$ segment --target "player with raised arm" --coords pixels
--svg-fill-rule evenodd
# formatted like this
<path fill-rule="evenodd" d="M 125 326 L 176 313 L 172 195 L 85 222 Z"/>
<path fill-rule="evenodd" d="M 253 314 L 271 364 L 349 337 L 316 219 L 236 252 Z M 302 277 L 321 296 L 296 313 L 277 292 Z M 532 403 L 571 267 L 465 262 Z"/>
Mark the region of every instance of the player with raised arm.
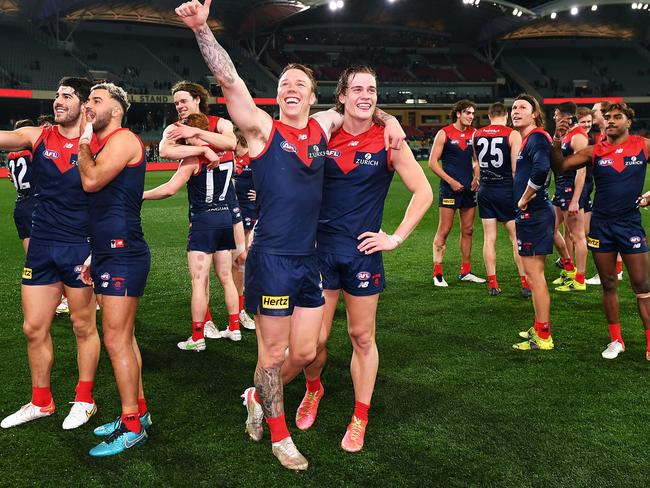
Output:
<path fill-rule="evenodd" d="M 514 259 L 521 279 L 522 295 L 526 298 L 530 298 L 531 294 L 518 252 L 515 228 L 516 203 L 513 194 L 513 174 L 521 144 L 521 136 L 519 132 L 507 126 L 508 116 L 507 109 L 503 103 L 498 102 L 491 105 L 488 110 L 490 125 L 479 129 L 474 133 L 472 145 L 480 173 L 480 184 L 477 196 L 477 201 L 484 234 L 483 255 L 488 277 L 488 293 L 492 296 L 500 295 L 501 291 L 496 276 L 496 252 L 497 222 L 502 222 L 512 242 Z"/>
<path fill-rule="evenodd" d="M 141 372 L 142 360 L 134 333 L 139 297 L 143 296 L 150 265 L 150 253 L 142 231 L 140 215 L 146 168 L 145 148 L 139 138 L 128 129 L 122 127 L 129 105 L 127 94 L 123 89 L 111 83 L 101 83 L 93 86 L 80 122 L 83 132 L 79 140 L 79 168 L 83 189 L 88 193 L 92 258 L 89 275 L 84 271 L 84 279 L 90 283 L 90 276 L 102 306 L 102 325 L 104 344 L 111 360 L 121 401 L 122 411 L 118 419 L 95 430 L 95 434 L 108 436 L 88 453 L 95 458 L 117 455 L 127 449 L 144 443 L 147 438 L 146 429 L 151 423 L 144 395 Z"/>
<path fill-rule="evenodd" d="M 143 200 L 159 200 L 173 196 L 185 185 L 187 185 L 189 206 L 190 225 L 187 249 L 189 270 L 192 284 L 191 313 L 192 327 L 192 335 L 188 340 L 178 343 L 179 349 L 199 352 L 205 350 L 206 346 L 204 337 L 205 315 L 209 300 L 208 287 L 211 265 L 208 263 L 213 263 L 217 275 L 223 287 L 225 296 L 231 298 L 231 304 L 236 303 L 236 290 L 232 279 L 230 250 L 235 248 L 234 234 L 230 209 L 226 201 L 226 195 L 234 169 L 233 160 L 225 161 L 213 169 L 208 169 L 211 159 L 215 158 L 216 149 L 208 145 L 196 136 L 185 139 L 186 143 L 199 146 L 205 149 L 207 157 L 189 157 L 183 159 L 176 172 L 169 181 L 153 189 L 144 191 Z M 206 132 L 209 127 L 208 117 L 201 113 L 191 113 L 182 123 Z M 242 338 L 239 332 L 238 339 Z"/>
<path fill-rule="evenodd" d="M 485 284 L 485 279 L 475 276 L 471 271 L 471 257 L 473 226 L 476 207 L 476 192 L 478 188 L 479 174 L 478 166 L 473 163 L 472 137 L 475 130 L 472 126 L 476 107 L 475 103 L 468 100 L 460 100 L 453 107 L 450 114 L 453 123 L 439 130 L 435 137 L 429 160 L 429 167 L 441 180 L 439 190 L 439 217 L 438 226 L 433 242 L 433 282 L 436 287 L 448 287 L 443 275 L 442 263 L 445 253 L 447 238 L 452 228 L 456 211 L 458 208 L 460 223 L 460 239 L 461 261 L 459 280 Z"/>
<path fill-rule="evenodd" d="M 602 283 L 603 291 L 603 303 L 611 341 L 602 353 L 604 359 L 614 359 L 625 350 L 621 329 L 617 288 L 618 284 L 616 261 L 618 252 L 621 256 L 629 274 L 631 286 L 636 296 L 639 314 L 645 329 L 647 344 L 646 359 L 650 360 L 650 286 L 647 275 L 650 269 L 646 234 L 641 221 L 639 206 L 647 206 L 650 192 L 643 193 L 650 146 L 650 140 L 629 133 L 635 114 L 633 110 L 624 103 L 612 103 L 603 111 L 606 125 L 606 139 L 589 146 L 572 155 L 564 156 L 561 150 L 561 142 L 570 129 L 570 122 L 565 119 L 558 122 L 554 139 L 552 154 L 553 167 L 560 171 L 571 171 L 591 164 L 596 188 L 590 230 L 587 240 Z"/>
<path fill-rule="evenodd" d="M 514 194 L 518 208 L 515 222 L 518 245 L 518 250 L 531 291 L 534 311 L 534 326 L 519 335 L 527 339 L 512 346 L 519 350 L 553 350 L 554 344 L 551 336 L 550 313 L 550 297 L 544 274 L 545 256 L 552 253 L 555 217 L 548 193 L 548 187 L 550 179 L 550 159 L 551 138 L 543 128 L 544 124 L 543 113 L 538 101 L 529 94 L 521 94 L 515 99 L 511 111 L 513 126 L 522 136 L 522 144 L 517 158 L 514 177 Z"/>
<path fill-rule="evenodd" d="M 326 145 L 332 130 L 342 123 L 341 115 L 332 110 L 309 117 L 310 106 L 316 102 L 316 86 L 311 70 L 299 64 L 288 65 L 279 77 L 277 97 L 281 119 L 273 120 L 269 114 L 257 107 L 244 82 L 237 73 L 230 57 L 215 39 L 206 22 L 208 17 L 211 0 L 206 0 L 204 5 L 196 0 L 182 4 L 175 10 L 186 25 L 193 30 L 206 63 L 220 84 L 230 116 L 247 140 L 259 207 L 259 218 L 246 265 L 246 310 L 255 314 L 258 339 L 258 361 L 254 377 L 255 387 L 244 392 L 249 414 L 247 429 L 252 437 L 261 439 L 259 402 L 271 431 L 272 451 L 282 465 L 290 469 L 305 470 L 309 465 L 291 439 L 284 416 L 283 392 L 280 371 L 288 347 L 291 364 L 305 366 L 314 359 L 322 320 L 323 300 L 315 246 L 317 222 L 321 202 Z M 386 139 L 391 138 L 387 129 Z"/>
<path fill-rule="evenodd" d="M 81 108 L 90 93 L 91 82 L 85 78 L 65 77 L 59 83 L 53 104 L 55 125 L 46 127 L 26 127 L 13 131 L 0 131 L 0 149 L 14 151 L 29 150 L 32 155 L 31 165 L 36 203 L 32 215 L 31 236 L 22 277 L 23 332 L 26 339 L 32 385 L 32 400 L 0 423 L 4 429 L 53 414 L 55 410 L 50 384 L 54 353 L 50 330 L 55 311 L 64 290 L 68 298 L 73 329 L 77 341 L 79 378 L 72 408 L 63 423 L 63 429 L 72 429 L 84 425 L 97 410 L 93 395 L 94 380 L 100 353 L 100 343 L 95 320 L 95 299 L 92 288 L 85 285 L 80 278 L 81 268 L 90 251 L 88 242 L 89 228 L 88 199 L 82 188 L 77 164 L 77 148 Z"/>
<path fill-rule="evenodd" d="M 555 208 L 556 221 L 555 226 L 554 243 L 560 253 L 563 269 L 560 277 L 552 283 L 560 285 L 554 289 L 561 292 L 586 291 L 585 276 L 585 271 L 587 256 L 586 238 L 584 232 L 584 211 L 582 207 L 582 198 L 586 175 L 586 169 L 582 168 L 576 171 L 560 172 L 554 170 L 555 182 L 555 194 L 552 202 Z M 578 151 L 588 145 L 588 135 L 580 126 L 576 115 L 577 107 L 574 102 L 565 102 L 557 106 L 554 112 L 554 120 L 569 119 L 572 124 L 562 143 L 562 151 L 565 156 Z M 559 231 L 562 222 L 566 226 L 565 239 Z M 574 266 L 570 249 L 575 249 L 575 264 Z M 566 241 L 571 241 L 572 245 L 567 247 Z"/>
<path fill-rule="evenodd" d="M 159 147 L 161 155 L 166 158 L 181 160 L 188 157 L 204 157 L 205 146 L 180 144 L 184 139 L 195 138 L 217 150 L 209 152 L 218 155 L 211 164 L 233 162 L 236 142 L 232 123 L 227 119 L 208 114 L 209 92 L 199 84 L 186 81 L 180 81 L 172 87 L 172 93 L 179 120 L 165 129 Z M 237 341 L 241 339 L 240 323 L 241 317 L 247 316 L 243 309 L 243 297 L 238 291 L 232 273 L 225 273 L 220 265 L 222 284 L 227 283 L 224 287 L 224 300 L 228 317 L 228 327 L 222 331 L 218 330 L 212 319 L 209 304 L 209 278 L 206 285 L 208 301 L 201 333 L 193 328 L 192 335 L 200 340 L 204 337 L 213 339 L 226 338 Z M 238 266 L 243 266 L 245 259 L 245 240 L 241 214 L 235 193 L 234 185 L 230 181 L 226 197 L 226 202 L 231 213 L 236 246 L 234 250 L 218 250 L 215 254 L 220 262 L 228 257 Z M 203 114 L 208 117 L 209 127 L 205 130 L 180 123 L 191 114 Z M 245 326 L 250 324 L 244 321 Z M 215 267 L 215 273 L 219 273 Z"/>

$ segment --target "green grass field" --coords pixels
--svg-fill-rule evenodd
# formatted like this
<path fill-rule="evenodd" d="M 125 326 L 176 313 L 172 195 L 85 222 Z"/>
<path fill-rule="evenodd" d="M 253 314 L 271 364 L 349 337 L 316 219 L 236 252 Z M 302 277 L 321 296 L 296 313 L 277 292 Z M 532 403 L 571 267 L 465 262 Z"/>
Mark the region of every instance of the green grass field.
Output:
<path fill-rule="evenodd" d="M 146 202 L 143 211 L 144 230 L 152 252 L 152 270 L 138 316 L 136 331 L 144 359 L 145 388 L 154 422 L 147 445 L 110 460 L 92 460 L 86 453 L 97 441 L 91 428 L 116 417 L 120 405 L 108 356 L 103 351 L 94 393 L 100 410 L 87 426 L 70 432 L 60 429 L 77 380 L 74 340 L 68 317 L 56 317 L 52 329 L 57 354 L 51 384 L 59 410 L 55 416 L 0 432 L 0 486 L 241 486 L 264 487 L 313 486 L 322 487 L 477 486 L 550 487 L 646 486 L 650 464 L 644 454 L 649 435 L 650 363 L 645 361 L 645 339 L 628 282 L 621 283 L 621 315 L 627 351 L 615 361 L 601 360 L 600 353 L 609 340 L 598 288 L 570 295 L 551 292 L 555 350 L 550 352 L 518 352 L 511 349 L 519 331 L 532 325 L 532 304 L 520 297 L 519 279 L 504 232 L 498 239 L 498 276 L 504 294 L 489 298 L 485 286 L 455 281 L 459 265 L 458 228 L 450 235 L 445 266 L 449 289 L 435 289 L 431 282 L 431 242 L 437 220 L 437 208 L 432 209 L 408 241 L 395 253 L 384 255 L 389 287 L 381 298 L 378 315 L 378 339 L 381 363 L 364 451 L 352 456 L 339 448 L 354 402 L 348 368 L 351 351 L 342 308 L 337 314 L 330 346 L 330 360 L 323 377 L 326 393 L 316 425 L 306 433 L 296 430 L 293 418 L 305 386 L 299 380 L 285 388 L 287 415 L 294 440 L 311 463 L 308 473 L 296 474 L 283 469 L 271 454 L 268 430 L 262 443 L 252 443 L 244 433 L 245 411 L 238 396 L 252 381 L 256 355 L 255 334 L 245 330 L 241 343 L 212 341 L 201 355 L 177 350 L 176 342 L 188 337 L 190 287 L 185 254 L 187 202 L 184 194 L 162 202 Z M 29 400 L 30 382 L 23 335 L 19 289 L 24 256 L 11 219 L 15 192 L 7 180 L 0 185 L 0 363 L 0 415 L 7 415 Z M 396 181 L 387 200 L 384 229 L 393 230 L 401 219 L 409 198 L 402 184 Z M 477 215 L 473 259 L 475 273 L 485 276 L 481 255 L 482 233 Z M 218 285 L 212 289 L 213 315 L 224 325 L 226 317 Z M 169 172 L 147 174 L 148 189 L 167 179 Z M 549 258 L 546 277 L 555 277 L 557 271 Z M 590 261 L 587 274 L 595 272 Z"/>

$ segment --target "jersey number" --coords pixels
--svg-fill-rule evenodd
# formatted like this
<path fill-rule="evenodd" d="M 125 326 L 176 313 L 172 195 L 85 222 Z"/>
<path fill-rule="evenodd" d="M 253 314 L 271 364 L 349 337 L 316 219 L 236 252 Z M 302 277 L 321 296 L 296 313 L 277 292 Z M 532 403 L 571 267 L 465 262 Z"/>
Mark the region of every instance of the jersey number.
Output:
<path fill-rule="evenodd" d="M 227 171 L 227 173 L 222 191 L 218 198 L 219 202 L 225 200 L 226 195 L 233 171 L 234 166 L 233 161 L 229 161 L 229 162 L 221 164 L 218 167 L 219 171 Z M 206 196 L 205 203 L 212 203 L 214 199 L 214 187 L 213 170 L 208 170 L 206 174 Z"/>
<path fill-rule="evenodd" d="M 504 140 L 503 136 L 490 139 L 484 138 L 479 138 L 475 143 L 480 147 L 480 151 L 478 155 L 478 160 L 480 168 L 487 168 L 490 164 L 495 168 L 499 168 L 503 165 L 504 159 L 504 154 L 500 146 Z M 485 160 L 488 150 L 491 157 L 489 161 Z"/>
<path fill-rule="evenodd" d="M 13 183 L 17 190 L 25 190 L 31 188 L 30 182 L 24 182 L 23 180 L 27 172 L 27 160 L 23 157 L 21 157 L 16 160 L 11 159 L 8 163 L 12 175 L 12 179 Z"/>

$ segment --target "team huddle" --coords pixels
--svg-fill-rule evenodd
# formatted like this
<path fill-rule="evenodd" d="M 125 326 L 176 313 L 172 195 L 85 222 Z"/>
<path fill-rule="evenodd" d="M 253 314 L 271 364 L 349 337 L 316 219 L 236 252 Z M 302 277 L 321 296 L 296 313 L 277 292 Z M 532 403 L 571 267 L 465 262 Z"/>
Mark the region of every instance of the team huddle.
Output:
<path fill-rule="evenodd" d="M 294 419 L 300 431 L 312 428 L 326 390 L 320 378 L 327 360 L 327 344 L 339 298 L 343 295 L 353 353 L 350 367 L 355 397 L 353 412 L 340 446 L 353 453 L 363 448 L 379 361 L 375 335 L 377 304 L 386 282 L 381 252 L 397 249 L 421 221 L 433 201 L 431 186 L 404 139 L 406 135 L 395 118 L 377 108 L 377 77 L 371 67 L 355 66 L 342 72 L 336 90 L 336 108 L 309 115 L 317 93 L 312 70 L 300 64 L 289 64 L 280 75 L 277 93 L 279 120 L 258 108 L 229 56 L 207 26 L 210 2 L 191 1 L 178 6 L 176 13 L 195 34 L 201 53 L 221 88 L 231 120 L 208 115 L 208 94 L 202 86 L 182 81 L 171 89 L 179 120 L 165 129 L 160 146 L 161 156 L 182 161 L 169 182 L 145 191 L 145 149 L 137 136 L 122 126 L 129 107 L 127 94 L 117 85 L 66 76 L 60 81 L 53 106 L 55 124 L 45 127 L 26 126 L 0 133 L 0 149 L 15 151 L 10 167 L 19 196 L 14 219 L 27 253 L 22 284 L 25 335 L 32 379 L 32 400 L 0 423 L 4 429 L 53 414 L 55 409 L 50 386 L 53 351 L 50 327 L 62 294 L 66 296 L 78 348 L 79 383 L 63 429 L 80 428 L 97 410 L 92 394 L 101 345 L 95 321 L 97 303 L 101 306 L 104 343 L 112 364 L 123 410 L 116 420 L 93 430 L 104 439 L 89 451 L 92 457 L 112 456 L 145 442 L 152 423 L 142 386 L 142 360 L 134 332 L 139 297 L 143 295 L 150 265 L 150 253 L 141 229 L 141 201 L 168 198 L 187 186 L 189 230 L 187 253 L 191 284 L 191 336 L 176 345 L 181 351 L 205 351 L 207 339 L 242 340 L 240 325 L 257 333 L 258 357 L 252 385 L 241 394 L 247 411 L 246 432 L 255 442 L 263 439 L 265 419 L 275 457 L 288 469 L 305 470 L 309 463 L 293 443 L 285 417 L 283 386 L 304 372 L 307 388 Z M 650 141 L 628 134 L 635 113 L 624 104 L 602 105 L 603 135 L 590 144 L 576 117 L 575 103 L 557 107 L 555 136 L 545 133 L 542 111 L 536 99 L 524 93 L 514 100 L 509 128 L 507 107 L 497 102 L 489 108 L 490 125 L 475 131 L 472 127 L 476 104 L 463 99 L 451 111 L 452 124 L 440 130 L 433 143 L 429 166 L 440 179 L 439 224 L 433 243 L 433 284 L 447 288 L 442 268 L 447 238 L 458 208 L 461 226 L 461 281 L 486 283 L 491 297 L 502 293 L 495 274 L 497 222 L 503 223 L 511 239 L 524 297 L 533 299 L 534 324 L 513 347 L 519 350 L 551 350 L 550 297 L 544 274 L 545 257 L 557 246 L 562 270 L 557 291 L 584 291 L 587 243 L 592 250 L 603 288 L 603 300 L 612 340 L 602 356 L 611 360 L 624 351 L 617 300 L 617 254 L 626 264 L 650 345 L 650 288 L 648 284 L 647 244 L 638 209 L 648 203 L 643 187 Z M 395 172 L 413 196 L 400 224 L 390 235 L 381 229 L 384 203 Z M 488 280 L 471 273 L 472 226 L 477 204 L 484 229 L 484 258 Z M 209 277 L 212 266 L 222 286 L 229 327 L 221 331 L 213 323 L 209 305 Z M 586 218 L 592 177 L 597 187 L 589 226 Z M 548 192 L 551 169 L 556 173 L 556 198 L 552 204 Z"/>

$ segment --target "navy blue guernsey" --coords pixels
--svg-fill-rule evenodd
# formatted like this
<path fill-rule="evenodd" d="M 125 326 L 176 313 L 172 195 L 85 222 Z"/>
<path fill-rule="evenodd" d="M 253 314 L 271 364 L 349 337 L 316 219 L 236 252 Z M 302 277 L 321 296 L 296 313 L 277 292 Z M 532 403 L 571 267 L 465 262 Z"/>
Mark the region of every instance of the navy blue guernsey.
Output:
<path fill-rule="evenodd" d="M 25 150 L 23 151 L 7 153 L 7 164 L 11 179 L 17 191 L 18 194 L 16 202 L 20 202 L 33 196 L 34 191 L 34 187 L 32 165 L 32 152 Z"/>
<path fill-rule="evenodd" d="M 233 176 L 235 183 L 236 195 L 240 205 L 255 206 L 255 202 L 250 202 L 248 198 L 248 192 L 255 189 L 253 179 L 252 171 L 250 165 L 250 159 L 248 153 L 246 153 L 240 157 L 236 156 L 235 159 L 236 170 Z"/>
<path fill-rule="evenodd" d="M 232 221 L 229 206 L 226 199 L 228 190 L 233 172 L 233 161 L 228 161 L 213 169 L 208 169 L 209 160 L 199 157 L 199 168 L 190 178 L 187 183 L 190 223 L 200 222 L 206 228 L 228 228 L 232 226 Z"/>
<path fill-rule="evenodd" d="M 562 173 L 554 172 L 556 189 L 564 189 L 571 190 L 575 187 L 576 170 L 570 170 Z M 571 143 L 572 138 L 576 135 L 584 135 L 588 140 L 588 135 L 580 126 L 576 126 L 567 133 L 562 139 L 562 143 L 561 148 L 563 156 L 566 158 L 574 153 Z"/>
<path fill-rule="evenodd" d="M 263 152 L 255 158 L 251 157 L 251 164 L 259 209 L 259 217 L 252 246 L 252 250 L 277 255 L 312 255 L 315 251 L 317 222 L 321 204 L 327 137 L 317 121 L 310 118 L 306 128 L 297 129 L 275 120 L 267 143 Z"/>
<path fill-rule="evenodd" d="M 643 193 L 648 157 L 645 138 L 630 135 L 623 144 L 613 145 L 605 140 L 596 144 L 593 149 L 592 158 L 592 169 L 596 188 L 593 206 L 593 216 L 614 220 L 627 218 L 631 216 L 638 216 L 637 198 Z"/>
<path fill-rule="evenodd" d="M 94 254 L 137 253 L 147 249 L 147 245 L 142 231 L 140 214 L 146 169 L 146 160 L 144 147 L 140 141 L 142 148 L 142 157 L 138 163 L 126 167 L 110 182 L 98 192 L 89 193 L 91 250 Z M 120 131 L 130 129 L 122 128 L 113 132 L 94 146 L 90 145 L 93 157 L 97 157 L 113 135 Z"/>
<path fill-rule="evenodd" d="M 458 130 L 453 124 L 440 129 L 446 134 L 446 139 L 441 157 L 442 167 L 446 173 L 464 186 L 466 190 L 470 189 L 473 177 L 472 158 L 473 160 L 472 139 L 475 129 L 470 127 L 462 131 Z"/>
<path fill-rule="evenodd" d="M 512 186 L 513 182 L 513 176 L 511 160 L 511 151 L 509 139 L 511 133 L 513 129 L 509 127 L 501 125 L 491 125 L 478 129 L 474 134 L 474 141 L 473 145 L 478 161 L 480 172 L 480 184 L 488 186 Z"/>
<path fill-rule="evenodd" d="M 381 226 L 385 199 L 394 174 L 390 161 L 390 152 L 385 149 L 383 128 L 373 124 L 369 130 L 359 135 L 352 135 L 342 129 L 335 133 L 328 145 L 323 192 L 323 200 L 319 218 L 317 242 L 318 249 L 325 252 L 351 256 L 364 255 L 356 249 L 359 243 L 358 236 L 366 231 L 378 232 Z"/>
<path fill-rule="evenodd" d="M 78 138 L 69 139 L 61 135 L 58 126 L 45 127 L 34 146 L 32 162 L 36 203 L 33 215 L 31 238 L 46 240 L 52 243 L 72 244 L 88 242 L 89 230 L 88 196 L 83 190 L 77 162 Z"/>
<path fill-rule="evenodd" d="M 523 139 L 521 149 L 518 156 L 514 178 L 514 194 L 515 202 L 518 202 L 528 186 L 530 181 L 532 187 L 537 190 L 536 196 L 529 201 L 525 212 L 531 214 L 551 206 L 549 199 L 548 189 L 550 178 L 550 154 L 552 139 L 542 128 L 535 128 Z"/>

